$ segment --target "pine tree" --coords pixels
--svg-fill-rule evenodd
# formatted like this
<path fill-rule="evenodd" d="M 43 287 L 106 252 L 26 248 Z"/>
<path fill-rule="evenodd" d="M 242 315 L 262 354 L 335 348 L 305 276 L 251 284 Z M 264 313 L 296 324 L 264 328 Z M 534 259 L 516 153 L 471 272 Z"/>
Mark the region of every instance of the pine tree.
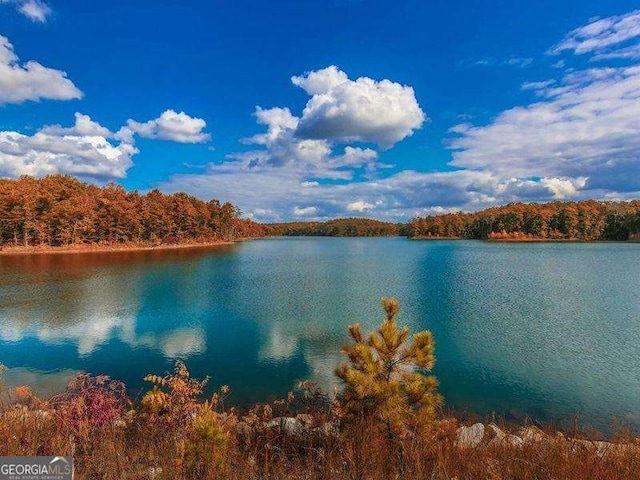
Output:
<path fill-rule="evenodd" d="M 438 408 L 442 402 L 442 397 L 437 392 L 438 383 L 435 376 L 424 374 L 432 369 L 435 361 L 433 334 L 429 331 L 422 331 L 415 334 L 409 343 L 409 331 L 406 327 L 398 328 L 395 318 L 399 310 L 398 301 L 394 298 L 382 298 L 382 306 L 386 313 L 386 318 L 378 329 L 365 339 L 360 324 L 349 326 L 349 333 L 355 343 L 343 346 L 343 352 L 348 356 L 349 362 L 341 365 L 336 371 L 337 376 L 343 381 L 345 387 L 340 397 L 346 418 L 369 417 L 385 425 L 389 436 L 396 437 L 401 436 L 411 424 L 424 428 L 434 420 Z"/>

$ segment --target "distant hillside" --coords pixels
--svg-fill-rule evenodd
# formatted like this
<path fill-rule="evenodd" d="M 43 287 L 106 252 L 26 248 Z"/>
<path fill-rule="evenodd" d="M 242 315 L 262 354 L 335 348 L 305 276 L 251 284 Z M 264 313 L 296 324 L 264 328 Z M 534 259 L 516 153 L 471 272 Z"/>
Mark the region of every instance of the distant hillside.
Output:
<path fill-rule="evenodd" d="M 405 224 L 384 222 L 370 219 L 354 218 L 346 218 L 320 222 L 300 222 L 267 224 L 263 225 L 267 236 L 320 236 L 353 237 L 405 236 L 409 233 Z"/>
<path fill-rule="evenodd" d="M 419 217 L 412 220 L 408 227 L 408 236 L 414 238 L 455 238 L 505 240 L 581 240 L 585 241 L 604 240 L 624 241 L 629 240 L 640 240 L 640 201 L 614 202 L 589 200 L 580 202 L 556 202 L 541 204 L 515 203 L 471 213 L 455 213 L 435 216 Z"/>

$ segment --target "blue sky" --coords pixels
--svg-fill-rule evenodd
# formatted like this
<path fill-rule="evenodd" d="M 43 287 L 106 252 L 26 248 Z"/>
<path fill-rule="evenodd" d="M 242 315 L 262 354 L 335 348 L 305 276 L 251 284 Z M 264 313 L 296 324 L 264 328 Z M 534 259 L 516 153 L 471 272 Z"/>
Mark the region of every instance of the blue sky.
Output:
<path fill-rule="evenodd" d="M 417 214 L 479 209 L 512 201 L 542 201 L 592 198 L 623 199 L 639 197 L 640 185 L 640 18 L 637 1 L 469 1 L 449 2 L 349 0 L 255 2 L 0 0 L 0 176 L 65 172 L 96 183 L 115 181 L 128 188 L 185 191 L 201 197 L 234 201 L 248 215 L 262 221 L 320 219 L 341 216 L 362 216 L 405 221 Z"/>

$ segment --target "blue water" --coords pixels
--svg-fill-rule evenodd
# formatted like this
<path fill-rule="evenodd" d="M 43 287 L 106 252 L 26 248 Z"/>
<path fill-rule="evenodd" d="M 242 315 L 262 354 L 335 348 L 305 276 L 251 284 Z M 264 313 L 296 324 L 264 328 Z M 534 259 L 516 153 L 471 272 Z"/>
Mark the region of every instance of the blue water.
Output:
<path fill-rule="evenodd" d="M 595 428 L 608 429 L 614 419 L 640 428 L 640 244 L 604 243 L 492 243 L 468 241 L 412 241 L 399 238 L 290 238 L 253 241 L 211 251 L 195 250 L 126 253 L 0 257 L 0 363 L 6 364 L 5 383 L 34 385 L 42 395 L 59 390 L 75 371 L 105 373 L 127 382 L 134 397 L 141 392 L 144 374 L 166 372 L 176 358 L 183 358 L 195 376 L 212 375 L 211 386 L 230 385 L 233 403 L 244 404 L 281 397 L 299 381 L 310 378 L 329 390 L 336 384 L 332 371 L 342 359 L 340 351 L 349 323 L 360 322 L 369 330 L 381 322 L 380 296 L 397 296 L 402 308 L 399 321 L 414 329 L 432 329 L 437 342 L 437 373 L 448 406 L 481 414 L 495 413 L 509 418 L 570 421 L 574 414 Z"/>

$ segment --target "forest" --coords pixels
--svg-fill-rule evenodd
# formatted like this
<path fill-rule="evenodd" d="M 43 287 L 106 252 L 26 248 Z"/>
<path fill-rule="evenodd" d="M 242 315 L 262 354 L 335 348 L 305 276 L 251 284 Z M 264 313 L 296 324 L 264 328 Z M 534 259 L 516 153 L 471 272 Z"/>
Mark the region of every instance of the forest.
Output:
<path fill-rule="evenodd" d="M 391 236 L 408 236 L 407 225 L 400 223 L 392 223 L 369 219 L 357 218 L 345 218 L 319 222 L 302 222 L 280 223 L 268 224 L 264 225 L 266 236 L 321 236 L 344 237 L 368 237 Z"/>
<path fill-rule="evenodd" d="M 250 220 L 242 219 L 240 210 L 230 203 L 213 200 L 206 202 L 184 193 L 165 194 L 156 189 L 144 194 L 133 191 L 127 191 L 121 186 L 110 183 L 103 187 L 85 183 L 66 175 L 51 175 L 39 179 L 27 176 L 14 180 L 0 179 L 0 246 L 57 246 L 85 244 L 113 245 L 126 243 L 160 245 L 194 242 L 226 241 L 265 235 L 262 226 Z"/>
<path fill-rule="evenodd" d="M 640 201 L 618 202 L 588 200 L 579 202 L 555 202 L 540 204 L 515 203 L 471 213 L 459 213 L 413 218 L 408 227 L 408 236 L 412 238 L 454 238 L 500 240 L 572 240 L 593 241 L 604 240 L 615 241 L 640 240 Z"/>
<path fill-rule="evenodd" d="M 412 238 L 454 238 L 496 240 L 578 240 L 587 241 L 610 240 L 617 241 L 640 240 L 640 201 L 616 202 L 590 200 L 578 202 L 515 203 L 471 213 L 462 212 L 415 218 L 406 224 L 359 218 L 345 218 L 319 222 L 301 222 L 262 224 L 242 217 L 240 209 L 232 204 L 215 199 L 204 201 L 184 193 L 165 194 L 156 189 L 144 194 L 110 183 L 102 187 L 82 182 L 70 176 L 56 174 L 40 178 L 24 176 L 14 180 L 0 178 L 0 247 L 62 246 L 87 244 L 98 245 L 134 244 L 139 245 L 164 245 L 224 241 L 270 236 L 325 236 L 348 237 L 405 236 Z"/>

